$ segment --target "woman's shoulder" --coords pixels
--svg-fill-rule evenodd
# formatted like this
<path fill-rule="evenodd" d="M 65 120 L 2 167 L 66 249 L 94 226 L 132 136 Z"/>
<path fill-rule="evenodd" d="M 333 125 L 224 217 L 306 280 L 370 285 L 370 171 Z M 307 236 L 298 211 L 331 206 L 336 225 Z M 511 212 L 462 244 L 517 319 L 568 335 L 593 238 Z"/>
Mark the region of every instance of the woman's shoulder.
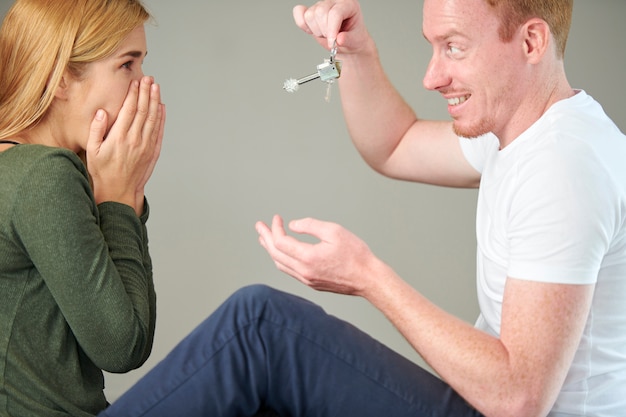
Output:
<path fill-rule="evenodd" d="M 39 145 L 21 144 L 0 153 L 0 176 L 4 183 L 3 191 L 13 190 L 19 194 L 21 190 L 32 190 L 37 189 L 39 194 L 47 190 L 53 191 L 61 189 L 66 190 L 78 185 L 82 188 L 89 187 L 89 178 L 86 167 L 78 155 L 65 148 L 53 147 Z"/>
<path fill-rule="evenodd" d="M 38 171 L 44 174 L 49 170 L 73 168 L 82 172 L 86 172 L 84 164 L 77 154 L 65 148 L 40 145 L 20 144 L 9 150 L 2 152 L 3 165 L 10 165 L 13 169 Z"/>

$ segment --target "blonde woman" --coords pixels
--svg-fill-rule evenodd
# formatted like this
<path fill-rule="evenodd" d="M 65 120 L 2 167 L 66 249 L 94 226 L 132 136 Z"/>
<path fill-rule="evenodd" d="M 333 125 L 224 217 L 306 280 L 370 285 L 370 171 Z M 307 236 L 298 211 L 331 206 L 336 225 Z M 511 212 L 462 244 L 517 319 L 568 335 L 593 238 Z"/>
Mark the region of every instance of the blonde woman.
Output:
<path fill-rule="evenodd" d="M 138 0 L 18 0 L 7 14 L 0 33 L 0 221 L 0 416 L 22 417 L 91 416 L 106 408 L 102 371 L 125 372 L 142 365 L 151 351 L 155 322 L 155 299 L 145 223 L 149 213 L 143 190 L 158 159 L 163 136 L 165 113 L 157 83 L 142 73 L 142 63 L 147 51 L 144 24 L 150 16 Z"/>

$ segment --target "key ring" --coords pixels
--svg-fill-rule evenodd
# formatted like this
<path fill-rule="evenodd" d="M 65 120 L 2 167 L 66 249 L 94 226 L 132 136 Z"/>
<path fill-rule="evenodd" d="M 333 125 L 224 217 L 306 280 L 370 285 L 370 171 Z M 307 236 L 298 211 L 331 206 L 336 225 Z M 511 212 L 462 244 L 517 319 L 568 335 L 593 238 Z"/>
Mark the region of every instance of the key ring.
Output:
<path fill-rule="evenodd" d="M 337 53 L 337 43 L 336 38 L 333 43 L 333 46 L 330 51 L 330 58 L 329 62 L 332 63 L 335 61 L 335 57 Z"/>

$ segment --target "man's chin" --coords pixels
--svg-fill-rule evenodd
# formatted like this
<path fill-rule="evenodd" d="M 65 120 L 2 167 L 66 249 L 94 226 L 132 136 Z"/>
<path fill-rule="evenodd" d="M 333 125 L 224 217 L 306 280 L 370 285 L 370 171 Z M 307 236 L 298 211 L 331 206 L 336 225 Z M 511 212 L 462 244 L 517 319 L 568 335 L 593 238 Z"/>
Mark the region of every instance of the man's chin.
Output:
<path fill-rule="evenodd" d="M 482 126 L 462 126 L 457 122 L 455 121 L 452 126 L 455 134 L 460 137 L 471 139 L 477 138 L 486 134 L 490 132 L 490 130 Z"/>

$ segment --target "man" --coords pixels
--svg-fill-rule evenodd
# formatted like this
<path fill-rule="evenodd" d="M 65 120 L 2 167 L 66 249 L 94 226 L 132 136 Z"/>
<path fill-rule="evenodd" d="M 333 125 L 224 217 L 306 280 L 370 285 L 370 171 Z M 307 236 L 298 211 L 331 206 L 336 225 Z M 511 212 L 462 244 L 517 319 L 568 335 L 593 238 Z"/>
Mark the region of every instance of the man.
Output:
<path fill-rule="evenodd" d="M 423 34 L 432 47 L 432 57 L 423 81 L 425 88 L 439 92 L 447 102 L 451 122 L 420 120 L 392 86 L 383 71 L 374 42 L 365 27 L 359 5 L 355 0 L 324 0 L 311 7 L 298 6 L 294 10 L 295 23 L 328 49 L 336 40 L 344 69 L 339 83 L 346 122 L 357 149 L 372 168 L 389 177 L 444 186 L 480 188 L 477 216 L 479 302 L 482 313 L 474 329 L 433 305 L 372 254 L 364 243 L 340 226 L 311 219 L 294 220 L 289 226 L 293 232 L 317 236 L 319 245 L 304 244 L 286 234 L 281 218 L 276 215 L 270 228 L 259 222 L 260 240 L 279 268 L 314 289 L 361 296 L 380 309 L 435 371 L 471 405 L 486 416 L 616 416 L 626 408 L 626 287 L 626 168 L 626 139 L 586 92 L 572 89 L 567 80 L 563 60 L 573 1 L 461 0 L 424 0 Z"/>

